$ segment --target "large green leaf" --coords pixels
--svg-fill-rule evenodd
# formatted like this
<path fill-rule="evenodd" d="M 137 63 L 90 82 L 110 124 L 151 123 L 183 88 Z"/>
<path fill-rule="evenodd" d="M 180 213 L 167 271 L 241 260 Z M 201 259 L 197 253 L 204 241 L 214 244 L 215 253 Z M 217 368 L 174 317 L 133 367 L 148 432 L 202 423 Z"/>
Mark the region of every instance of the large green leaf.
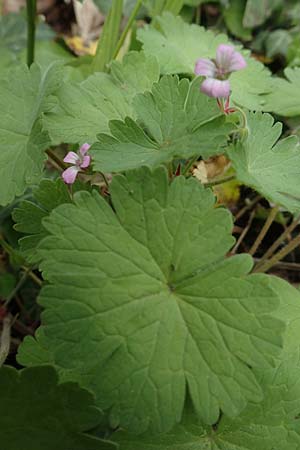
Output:
<path fill-rule="evenodd" d="M 190 25 L 186 23 L 179 17 L 175 17 L 169 13 L 165 13 L 156 19 L 160 27 L 149 25 L 138 31 L 138 38 L 142 41 L 144 51 L 149 55 L 155 55 L 160 63 L 161 71 L 164 74 L 186 73 L 193 74 L 196 60 L 202 57 L 214 58 L 216 53 L 216 49 L 219 44 L 228 42 L 228 38 L 223 34 L 216 35 L 211 31 L 206 31 L 205 29 L 194 24 Z M 230 79 L 232 91 L 232 99 L 237 103 L 250 109 L 259 110 L 264 109 L 265 100 L 264 95 L 272 90 L 272 79 L 269 71 L 260 63 L 249 56 L 249 52 L 243 51 L 245 57 L 247 62 L 247 68 L 244 69 L 231 75 Z"/>
<path fill-rule="evenodd" d="M 94 168 L 106 172 L 115 172 L 140 167 L 144 165 L 156 166 L 164 162 L 168 162 L 175 158 L 186 158 L 199 155 L 207 157 L 223 152 L 222 148 L 226 143 L 231 126 L 225 123 L 225 117 L 221 113 L 215 100 L 209 98 L 199 91 L 199 79 L 190 84 L 187 78 L 179 81 L 177 76 L 164 76 L 159 82 L 154 84 L 151 92 L 137 95 L 133 102 L 137 123 L 128 118 L 123 122 L 114 120 L 109 123 L 112 136 L 103 134 L 98 136 L 98 141 L 93 146 L 91 152 L 93 158 Z"/>
<path fill-rule="evenodd" d="M 237 173 L 237 178 L 244 183 L 254 188 L 272 202 L 283 206 L 288 210 L 295 213 L 300 211 L 300 186 L 299 182 L 300 170 L 300 152 L 299 141 L 296 136 L 291 136 L 277 142 L 281 134 L 282 128 L 282 124 L 278 122 L 274 124 L 274 120 L 271 115 L 259 113 L 248 113 L 248 136 L 229 149 L 228 154 Z"/>
<path fill-rule="evenodd" d="M 85 433 L 99 424 L 102 415 L 99 409 L 95 407 L 92 395 L 73 383 L 58 384 L 58 378 L 54 368 L 49 366 L 29 368 L 19 372 L 11 367 L 5 366 L 0 369 L 0 394 L 1 398 L 0 407 L 1 420 L 0 425 L 1 447 L 4 450 L 112 450 L 116 447 L 111 443 L 94 437 Z"/>
<path fill-rule="evenodd" d="M 42 114 L 52 109 L 55 104 L 55 99 L 51 94 L 56 90 L 60 82 L 60 67 L 52 66 L 42 74 L 38 66 L 33 65 L 30 70 L 24 65 L 20 65 L 11 71 L 1 83 L 0 88 L 0 106 L 1 114 L 0 137 L 0 204 L 5 205 L 12 201 L 14 197 L 23 193 L 28 185 L 38 182 L 41 176 L 45 157 L 44 151 L 50 144 L 49 138 L 42 125 Z"/>
<path fill-rule="evenodd" d="M 231 420 L 223 415 L 217 427 L 210 428 L 200 423 L 191 411 L 187 410 L 181 424 L 174 427 L 171 432 L 154 437 L 153 435 L 135 436 L 122 431 L 115 434 L 114 438 L 120 445 L 120 450 L 259 450 L 298 450 L 300 443 L 300 429 L 298 416 L 300 411 L 300 364 L 299 357 L 300 335 L 300 292 L 277 277 L 273 282 L 274 288 L 281 298 L 281 307 L 275 314 L 286 322 L 287 326 L 284 342 L 284 351 L 282 355 L 282 360 L 275 369 L 269 369 L 261 371 L 260 378 L 264 393 L 264 399 L 262 403 L 256 404 L 250 402 L 240 416 Z"/>
<path fill-rule="evenodd" d="M 223 416 L 217 427 L 211 428 L 203 426 L 191 412 L 186 413 L 182 423 L 174 428 L 171 432 L 155 437 L 151 435 L 137 436 L 122 432 L 114 436 L 120 446 L 120 450 L 249 450 L 298 450 L 300 445 L 300 432 L 298 416 L 300 409 L 300 370 L 298 365 L 292 361 L 281 363 L 277 370 L 265 374 L 262 384 L 265 396 L 263 402 L 258 404 L 250 403 L 237 419 L 231 420 Z"/>
<path fill-rule="evenodd" d="M 152 84 L 159 79 L 159 68 L 155 57 L 147 57 L 142 53 L 132 52 L 125 56 L 122 63 L 113 62 L 110 75 L 103 73 L 94 74 L 82 83 L 65 83 L 57 93 L 59 106 L 55 111 L 46 115 L 45 122 L 53 143 L 58 144 L 62 142 L 74 143 L 95 142 L 97 133 L 109 131 L 108 122 L 112 119 L 123 119 L 127 116 L 132 116 L 132 100 L 135 94 L 151 89 Z"/>
<path fill-rule="evenodd" d="M 273 80 L 274 85 L 274 89 L 271 94 L 266 97 L 266 110 L 273 111 L 278 114 L 282 116 L 286 116 L 290 117 L 300 115 L 300 68 L 290 69 L 292 68 L 286 68 L 284 72 L 287 79 L 281 78 L 277 78 Z"/>
<path fill-rule="evenodd" d="M 48 358 L 58 367 L 63 378 L 78 381 L 95 392 L 99 406 L 109 410 L 112 426 L 120 424 L 140 433 L 148 429 L 158 432 L 170 429 L 181 417 L 187 388 L 191 396 L 196 413 L 207 423 L 215 423 L 219 416 L 219 407 L 228 416 L 236 416 L 246 405 L 248 400 L 257 401 L 262 400 L 262 392 L 251 367 L 268 367 L 280 352 L 282 323 L 270 314 L 280 303 L 272 287 L 273 278 L 262 274 L 247 275 L 252 266 L 251 257 L 244 255 L 224 259 L 224 255 L 234 243 L 231 234 L 232 221 L 229 213 L 221 208 L 215 208 L 213 194 L 192 178 L 176 177 L 169 186 L 167 171 L 160 167 L 153 173 L 145 169 L 114 177 L 111 186 L 111 197 L 113 208 L 95 191 L 92 195 L 84 191 L 75 196 L 75 204 L 61 206 L 55 209 L 43 223 L 51 235 L 42 241 L 39 253 L 43 260 L 41 268 L 49 284 L 43 288 L 40 300 L 45 309 L 37 342 L 32 338 L 27 338 L 21 347 L 19 361 L 23 364 L 30 365 Z"/>

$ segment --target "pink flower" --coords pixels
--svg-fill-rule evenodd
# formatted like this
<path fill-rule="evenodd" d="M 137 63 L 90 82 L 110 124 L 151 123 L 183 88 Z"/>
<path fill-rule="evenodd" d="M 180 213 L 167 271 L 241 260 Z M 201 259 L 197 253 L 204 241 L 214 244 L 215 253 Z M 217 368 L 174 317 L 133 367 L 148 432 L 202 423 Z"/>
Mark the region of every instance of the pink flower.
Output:
<path fill-rule="evenodd" d="M 63 181 L 67 184 L 72 184 L 74 183 L 79 171 L 88 167 L 90 164 L 91 157 L 86 154 L 91 146 L 86 143 L 82 145 L 77 153 L 70 151 L 66 156 L 63 161 L 67 163 L 74 164 L 65 170 L 62 174 Z"/>
<path fill-rule="evenodd" d="M 243 56 L 235 50 L 233 46 L 224 44 L 220 44 L 217 49 L 215 61 L 205 58 L 201 58 L 196 62 L 195 69 L 195 74 L 207 77 L 201 85 L 201 91 L 210 97 L 221 98 L 228 98 L 230 94 L 230 83 L 228 79 L 229 76 L 232 72 L 240 70 L 246 67 L 246 62 Z"/>

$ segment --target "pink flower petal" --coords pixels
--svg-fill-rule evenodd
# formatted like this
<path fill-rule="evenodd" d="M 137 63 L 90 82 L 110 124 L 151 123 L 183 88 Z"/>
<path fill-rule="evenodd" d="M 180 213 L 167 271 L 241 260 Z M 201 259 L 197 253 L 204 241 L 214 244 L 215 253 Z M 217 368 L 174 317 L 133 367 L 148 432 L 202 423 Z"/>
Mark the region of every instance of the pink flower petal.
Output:
<path fill-rule="evenodd" d="M 196 75 L 199 75 L 208 77 L 212 78 L 215 76 L 216 72 L 216 66 L 212 60 L 205 58 L 201 58 L 197 60 L 194 71 Z"/>
<path fill-rule="evenodd" d="M 80 168 L 76 166 L 71 166 L 62 173 L 62 177 L 65 183 L 68 184 L 72 184 L 74 183 Z"/>
<path fill-rule="evenodd" d="M 63 160 L 63 161 L 67 163 L 76 164 L 79 160 L 80 162 L 80 157 L 74 152 L 71 151 L 67 153 L 67 154 Z"/>
<path fill-rule="evenodd" d="M 233 55 L 232 56 L 230 64 L 228 69 L 230 73 L 231 72 L 236 71 L 243 69 L 247 66 L 247 64 L 244 58 L 239 52 L 235 51 Z"/>
<path fill-rule="evenodd" d="M 233 46 L 224 44 L 220 44 L 217 49 L 216 61 L 219 71 L 219 73 L 224 74 L 228 74 L 234 71 L 240 70 L 246 67 L 246 62 L 244 58 L 240 53 L 235 50 Z"/>
<path fill-rule="evenodd" d="M 84 157 L 83 155 L 83 160 L 81 164 L 80 163 L 80 167 L 83 169 L 86 168 L 90 165 L 91 157 L 89 155 L 85 155 Z"/>
<path fill-rule="evenodd" d="M 200 90 L 205 94 L 211 97 L 218 98 L 227 98 L 230 94 L 230 84 L 228 80 L 223 80 L 225 81 L 215 79 L 213 78 L 206 78 L 208 79 L 204 80 L 201 86 Z"/>
<path fill-rule="evenodd" d="M 91 146 L 90 144 L 86 143 L 85 143 L 80 147 L 79 151 L 82 156 L 83 156 L 87 153 Z"/>
<path fill-rule="evenodd" d="M 228 73 L 229 72 L 229 68 L 233 54 L 235 53 L 235 50 L 233 46 L 225 44 L 220 44 L 217 49 L 216 54 L 216 62 L 219 70 L 224 73 Z"/>

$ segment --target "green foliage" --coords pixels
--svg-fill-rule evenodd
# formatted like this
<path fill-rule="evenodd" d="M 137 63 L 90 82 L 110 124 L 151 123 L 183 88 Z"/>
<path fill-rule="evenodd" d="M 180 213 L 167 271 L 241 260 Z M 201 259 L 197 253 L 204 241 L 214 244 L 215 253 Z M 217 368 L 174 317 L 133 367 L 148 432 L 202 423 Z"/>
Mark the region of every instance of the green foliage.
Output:
<path fill-rule="evenodd" d="M 293 213 L 300 213 L 300 198 L 299 171 L 300 161 L 299 142 L 297 136 L 291 136 L 277 142 L 281 134 L 282 124 L 277 122 L 275 125 L 274 120 L 271 115 L 259 113 L 248 113 L 248 136 L 229 149 L 228 154 L 237 173 L 237 178 L 248 186 L 251 186 L 272 202 L 283 206 Z"/>
<path fill-rule="evenodd" d="M 5 205 L 12 201 L 14 197 L 23 193 L 28 186 L 38 182 L 41 177 L 45 158 L 44 151 L 50 144 L 49 136 L 43 127 L 42 118 L 43 113 L 51 110 L 56 104 L 52 94 L 58 87 L 60 83 L 60 67 L 52 66 L 42 76 L 39 68 L 35 65 L 29 70 L 26 66 L 20 65 L 10 73 L 9 77 L 5 78 L 0 85 L 0 101 L 1 117 L 0 140 L 0 204 Z"/>
<path fill-rule="evenodd" d="M 300 369 L 299 362 L 291 360 L 282 363 L 276 370 L 266 372 L 262 382 L 264 390 L 264 400 L 258 404 L 250 403 L 237 419 L 231 420 L 223 416 L 216 429 L 205 426 L 197 421 L 190 411 L 186 412 L 181 424 L 177 426 L 169 433 L 155 437 L 147 435 L 141 437 L 124 433 L 117 434 L 115 438 L 120 445 L 120 450 L 172 450 L 255 450 L 259 449 L 268 450 L 298 450 L 300 443 L 300 435 L 297 417 L 299 413 L 300 391 Z"/>
<path fill-rule="evenodd" d="M 154 17 L 161 14 L 165 11 L 168 11 L 173 14 L 176 15 L 179 13 L 182 8 L 184 1 L 182 0 L 144 0 L 144 5 L 146 6 L 150 16 Z"/>
<path fill-rule="evenodd" d="M 250 402 L 238 418 L 231 420 L 223 415 L 217 425 L 213 427 L 208 427 L 196 419 L 189 406 L 185 411 L 183 419 L 180 425 L 175 426 L 171 432 L 154 437 L 148 434 L 137 436 L 121 431 L 115 434 L 114 438 L 120 446 L 120 450 L 183 450 L 277 450 L 295 450 L 299 448 L 300 442 L 300 433 L 298 421 L 300 398 L 300 363 L 299 359 L 300 327 L 300 296 L 298 291 L 278 278 L 273 280 L 273 285 L 281 299 L 281 307 L 275 314 L 286 323 L 287 327 L 284 339 L 284 351 L 282 359 L 275 369 L 257 370 L 264 392 L 264 400 L 258 404 Z"/>
<path fill-rule="evenodd" d="M 0 369 L 0 393 L 1 399 L 0 408 L 1 420 L 0 425 L 1 447 L 6 450 L 48 450 L 112 450 L 116 448 L 113 444 L 94 437 L 85 433 L 100 423 L 102 414 L 100 410 L 94 406 L 94 400 L 90 392 L 82 389 L 75 383 L 68 383 L 58 384 L 58 378 L 54 368 L 49 366 L 29 368 L 19 372 L 11 367 L 5 366 Z"/>
<path fill-rule="evenodd" d="M 275 31 L 268 33 L 267 37 L 265 41 L 266 55 L 267 57 L 272 58 L 281 55 L 285 57 L 287 54 L 290 43 L 291 45 L 292 39 L 291 35 L 288 30 L 280 29 L 275 30 Z"/>
<path fill-rule="evenodd" d="M 245 41 L 250 40 L 252 36 L 251 29 L 244 26 L 243 23 L 244 11 L 246 0 L 231 0 L 229 5 L 223 9 L 223 14 L 226 25 L 230 32 L 234 35 Z"/>
<path fill-rule="evenodd" d="M 16 67 L 20 60 L 26 60 L 26 50 L 25 50 L 27 39 L 27 24 L 25 14 L 19 14 L 11 13 L 1 17 L 0 14 L 0 73 L 11 67 Z M 44 67 L 49 66 L 49 63 L 53 61 L 53 54 L 51 59 L 47 61 L 40 49 L 51 47 L 53 53 L 55 48 L 57 55 L 60 53 L 60 59 L 64 55 L 65 59 L 71 58 L 71 55 L 52 40 L 55 35 L 48 25 L 42 22 L 37 24 L 36 37 L 36 44 L 39 49 L 37 61 L 40 63 L 42 60 Z"/>
<path fill-rule="evenodd" d="M 152 25 L 146 26 L 138 31 L 138 38 L 142 41 L 144 50 L 147 55 L 153 55 L 157 57 L 160 65 L 162 74 L 169 74 L 184 73 L 193 74 L 196 60 L 201 57 L 215 58 L 216 49 L 220 43 L 227 43 L 228 39 L 226 35 L 222 34 L 216 35 L 211 31 L 207 31 L 203 28 L 193 24 L 193 25 L 186 24 L 180 17 L 174 17 L 169 13 L 165 13 L 156 19 L 160 27 Z M 249 57 L 249 52 L 243 52 L 248 67 L 231 75 L 230 79 L 232 91 L 232 100 L 238 104 L 254 110 L 263 110 L 265 102 L 265 94 L 272 92 L 272 80 L 269 71 L 259 62 Z"/>
<path fill-rule="evenodd" d="M 19 361 L 26 365 L 35 364 L 39 353 L 44 361 L 48 354 L 64 378 L 78 381 L 95 392 L 99 406 L 110 410 L 110 421 L 114 427 L 119 424 L 140 433 L 148 429 L 155 432 L 169 430 L 181 417 L 187 386 L 197 415 L 211 425 L 217 421 L 220 407 L 227 416 L 234 417 L 242 411 L 249 400 L 256 402 L 262 400 L 262 390 L 250 367 L 268 367 L 280 352 L 282 323 L 270 315 L 280 302 L 273 288 L 273 278 L 263 275 L 247 275 L 252 265 L 251 258 L 245 255 L 224 259 L 223 255 L 229 250 L 233 242 L 230 232 L 232 225 L 230 215 L 223 209 L 214 207 L 214 196 L 195 180 L 178 177 L 169 185 L 166 172 L 162 167 L 151 173 L 147 168 L 114 177 L 111 187 L 111 198 L 115 213 L 103 198 L 96 192 L 91 195 L 85 191 L 75 195 L 75 204 L 57 207 L 43 223 L 50 235 L 41 242 L 39 249 L 44 277 L 50 284 L 42 289 L 40 302 L 45 309 L 39 343 L 28 337 L 20 350 Z"/>
<path fill-rule="evenodd" d="M 289 45 L 288 50 L 286 55 L 289 67 L 299 67 L 300 65 L 300 39 L 299 35 L 297 35 L 293 37 L 292 41 Z"/>
<path fill-rule="evenodd" d="M 42 220 L 49 215 L 52 210 L 61 204 L 71 202 L 70 195 L 66 186 L 60 178 L 56 181 L 48 180 L 43 180 L 33 193 L 33 198 L 34 202 L 26 200 L 21 203 L 13 212 L 13 217 L 16 223 L 14 228 L 18 231 L 29 235 L 20 239 L 20 249 L 28 261 L 32 263 L 38 262 L 36 251 L 38 244 L 47 233 L 42 223 Z"/>
<path fill-rule="evenodd" d="M 0 298 L 6 298 L 14 288 L 16 283 L 16 280 L 13 274 L 7 273 L 1 273 L 0 276 Z"/>
<path fill-rule="evenodd" d="M 109 123 L 112 136 L 103 134 L 98 136 L 98 142 L 92 147 L 91 154 L 93 155 L 94 169 L 106 172 L 115 172 L 140 167 L 144 165 L 154 166 L 171 161 L 177 158 L 187 158 L 200 155 L 206 158 L 215 154 L 222 153 L 222 146 L 225 146 L 231 126 L 226 124 L 214 99 L 210 99 L 200 92 L 198 80 L 190 84 L 188 80 L 184 79 L 179 82 L 178 77 L 166 76 L 153 86 L 152 91 L 137 95 L 133 102 L 137 122 L 127 118 L 125 122 L 113 121 Z"/>
<path fill-rule="evenodd" d="M 243 21 L 244 26 L 252 28 L 260 25 L 265 22 L 265 20 L 269 18 L 274 11 L 283 5 L 283 0 L 247 0 Z"/>
<path fill-rule="evenodd" d="M 8 49 L 15 53 L 19 52 L 21 50 L 26 46 L 26 20 L 25 15 L 11 13 L 4 16 L 0 16 L 0 46 Z M 37 40 L 48 40 L 54 37 L 54 34 L 50 28 L 44 23 L 40 23 L 37 28 Z"/>
<path fill-rule="evenodd" d="M 122 16 L 123 8 L 123 0 L 112 0 L 112 4 L 109 12 L 105 20 L 105 24 L 102 31 L 101 36 L 98 43 L 97 51 L 92 64 L 92 72 L 101 72 L 107 70 L 107 65 L 113 58 L 118 39 Z"/>
<path fill-rule="evenodd" d="M 281 209 L 281 224 L 286 225 L 293 214 L 300 214 L 299 143 L 295 136 L 279 140 L 283 126 L 261 110 L 288 116 L 300 116 L 300 69 L 285 69 L 286 79 L 274 76 L 246 50 L 236 45 L 247 61 L 247 68 L 230 74 L 231 104 L 243 107 L 247 118 L 244 129 L 240 108 L 221 111 L 221 103 L 199 91 L 203 78 L 193 76 L 197 58 L 215 58 L 219 43 L 230 43 L 226 35 L 215 33 L 226 26 L 232 36 L 245 40 L 256 37 L 249 45 L 260 59 L 281 70 L 284 59 L 297 66 L 298 12 L 297 1 L 239 0 L 143 0 L 95 0 L 106 16 L 96 56 L 87 55 L 77 58 L 43 29 L 36 46 L 36 64 L 29 69 L 20 63 L 25 58 L 25 15 L 0 16 L 0 109 L 0 206 L 1 257 L 0 262 L 0 358 L 5 360 L 11 334 L 9 362 L 18 346 L 18 362 L 30 368 L 18 370 L 5 366 L 0 369 L 0 448 L 13 450 L 300 450 L 300 373 L 300 292 L 281 279 L 251 272 L 253 265 L 250 255 L 233 255 L 232 218 L 228 210 L 217 203 L 212 191 L 193 176 L 206 168 L 210 185 L 221 184 L 234 173 L 236 183 L 251 187 Z M 66 186 L 54 166 L 45 163 L 45 149 L 62 144 L 92 144 L 88 158 L 75 162 L 83 171 L 74 185 Z M 140 6 L 139 17 L 153 21 L 144 27 L 132 20 Z M 52 149 L 56 157 L 76 148 L 65 146 Z M 144 51 L 130 52 L 119 61 L 125 34 L 126 48 Z M 249 241 L 243 230 L 238 245 L 248 247 Z M 297 117 L 285 122 L 285 128 L 298 125 Z M 285 249 L 295 248 L 300 239 L 294 237 Z M 230 170 L 222 176 L 228 156 L 232 162 Z M 187 22 L 204 22 L 211 30 Z M 185 3 L 183 17 L 175 17 Z M 256 208 L 249 215 L 249 227 Z M 257 265 L 254 272 L 267 266 Z M 282 266 L 297 268 L 295 263 Z"/>
<path fill-rule="evenodd" d="M 65 82 L 57 93 L 59 105 L 56 110 L 46 114 L 45 121 L 46 127 L 50 134 L 52 143 L 57 144 L 64 142 L 73 143 L 95 142 L 97 133 L 109 131 L 108 122 L 112 119 L 123 119 L 127 116 L 133 116 L 132 100 L 137 93 L 151 89 L 153 83 L 159 79 L 159 68 L 155 57 L 147 57 L 142 53 L 132 52 L 125 56 L 123 62 L 112 62 L 110 74 L 98 73 L 91 76 L 82 83 L 75 83 Z"/>
<path fill-rule="evenodd" d="M 274 89 L 271 94 L 266 97 L 267 100 L 266 105 L 266 110 L 273 111 L 278 114 L 282 116 L 292 117 L 293 116 L 300 115 L 300 68 L 290 69 L 292 68 L 286 68 L 284 72 L 286 79 L 282 78 L 278 78 L 274 80 Z"/>

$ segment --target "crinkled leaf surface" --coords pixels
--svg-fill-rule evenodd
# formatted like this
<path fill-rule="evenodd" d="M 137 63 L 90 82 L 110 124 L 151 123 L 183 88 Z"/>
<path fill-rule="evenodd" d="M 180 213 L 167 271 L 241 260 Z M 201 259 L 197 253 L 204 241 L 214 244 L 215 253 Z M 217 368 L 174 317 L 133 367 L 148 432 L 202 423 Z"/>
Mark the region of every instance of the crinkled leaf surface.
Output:
<path fill-rule="evenodd" d="M 0 84 L 0 106 L 1 114 L 0 137 L 0 204 L 5 205 L 12 201 L 14 197 L 23 193 L 28 185 L 38 182 L 41 177 L 45 157 L 43 152 L 50 144 L 48 134 L 44 131 L 41 120 L 43 113 L 52 109 L 55 103 L 52 93 L 60 83 L 60 68 L 55 66 L 50 67 L 42 76 L 39 66 L 33 65 L 30 70 L 24 65 L 20 65 L 10 72 L 8 76 Z"/>
<path fill-rule="evenodd" d="M 171 432 L 157 436 L 150 435 L 136 436 L 122 431 L 115 434 L 114 439 L 120 444 L 120 450 L 183 450 L 298 450 L 300 443 L 300 427 L 298 418 L 300 410 L 300 363 L 299 356 L 300 334 L 300 295 L 298 291 L 286 282 L 278 278 L 273 278 L 273 287 L 281 298 L 281 307 L 275 314 L 287 324 L 284 342 L 284 351 L 282 355 L 282 359 L 277 368 L 258 370 L 260 381 L 264 391 L 264 399 L 260 404 L 249 403 L 240 416 L 231 420 L 223 416 L 215 430 L 200 423 L 189 408 L 185 411 L 185 415 L 181 424 L 174 427 Z"/>
<path fill-rule="evenodd" d="M 249 403 L 245 410 L 236 418 L 231 420 L 223 416 L 217 430 L 199 424 L 194 414 L 186 414 L 181 424 L 176 426 L 171 432 L 159 436 L 145 435 L 139 437 L 125 433 L 116 434 L 115 438 L 120 446 L 120 450 L 179 450 L 298 450 L 300 443 L 300 429 L 298 417 L 300 410 L 300 368 L 292 361 L 281 363 L 276 372 L 267 373 L 262 382 L 265 398 L 260 404 Z"/>
<path fill-rule="evenodd" d="M 155 55 L 159 62 L 162 74 L 188 73 L 193 75 L 196 60 L 202 57 L 214 58 L 216 53 L 216 49 L 219 44 L 228 42 L 227 36 L 223 34 L 216 35 L 211 31 L 207 31 L 198 25 L 185 23 L 180 17 L 175 17 L 169 13 L 165 13 L 160 17 L 155 18 L 160 26 L 150 25 L 138 30 L 138 38 L 142 41 L 144 50 L 147 55 Z M 237 103 L 250 109 L 259 110 L 264 109 L 265 100 L 264 98 L 265 94 L 272 91 L 272 80 L 270 72 L 260 63 L 249 56 L 249 53 L 245 52 L 244 55 L 247 62 L 247 68 L 233 74 L 230 77 L 232 92 L 232 99 Z"/>
<path fill-rule="evenodd" d="M 124 121 L 110 121 L 110 129 L 113 136 L 103 134 L 98 136 L 98 141 L 93 146 L 91 152 L 95 169 L 105 172 L 115 172 L 140 167 L 144 165 L 156 166 L 161 163 L 170 161 L 175 158 L 187 158 L 192 156 L 201 155 L 207 157 L 223 152 L 222 148 L 226 143 L 231 126 L 227 124 L 214 99 L 210 99 L 199 91 L 199 79 L 190 84 L 187 78 L 179 81 L 177 76 L 164 76 L 159 82 L 154 84 L 151 92 L 137 95 L 133 102 L 137 122 L 128 118 Z"/>
<path fill-rule="evenodd" d="M 55 111 L 46 115 L 45 122 L 53 143 L 58 144 L 63 142 L 74 143 L 95 142 L 97 133 L 109 131 L 108 122 L 112 119 L 123 119 L 127 116 L 133 116 L 132 100 L 136 93 L 151 89 L 152 84 L 159 79 L 159 67 L 155 57 L 147 57 L 142 53 L 133 52 L 126 55 L 122 63 L 116 62 L 112 63 L 110 74 L 96 73 L 80 83 L 65 82 L 57 93 L 59 105 Z"/>
<path fill-rule="evenodd" d="M 1 448 L 7 450 L 107 450 L 116 448 L 113 444 L 84 433 L 99 425 L 102 415 L 99 409 L 95 407 L 94 399 L 91 393 L 81 388 L 75 383 L 58 384 L 58 377 L 54 368 L 47 366 L 24 369 L 19 372 L 11 367 L 5 366 L 0 369 L 0 413 L 1 417 L 0 426 Z"/>
<path fill-rule="evenodd" d="M 300 211 L 300 187 L 299 183 L 300 171 L 300 151 L 299 140 L 295 135 L 278 141 L 282 130 L 282 123 L 275 123 L 271 115 L 259 113 L 248 113 L 248 124 L 249 132 L 247 138 L 233 147 L 229 148 L 228 154 L 237 173 L 238 179 L 247 185 L 251 186 L 271 201 L 275 203 L 283 206 L 288 210 L 294 213 Z"/>
<path fill-rule="evenodd" d="M 286 68 L 284 72 L 286 79 L 282 78 L 277 78 L 273 80 L 274 88 L 270 94 L 266 98 L 266 110 L 273 111 L 282 116 L 286 116 L 290 117 L 300 115 L 300 68 Z"/>
<path fill-rule="evenodd" d="M 24 200 L 13 212 L 13 217 L 16 223 L 14 227 L 16 230 L 29 235 L 19 239 L 20 248 L 24 255 L 30 263 L 35 263 L 38 261 L 36 251 L 37 246 L 43 237 L 47 236 L 47 233 L 42 223 L 42 219 L 48 216 L 50 212 L 59 205 L 65 203 L 70 203 L 71 201 L 70 195 L 66 186 L 61 179 L 55 181 L 47 179 L 41 181 L 40 185 L 34 190 L 33 197 L 34 201 Z"/>
<path fill-rule="evenodd" d="M 40 301 L 44 308 L 40 338 L 36 345 L 33 338 L 26 339 L 20 351 L 19 360 L 24 365 L 36 364 L 39 354 L 44 363 L 48 356 L 59 369 L 63 378 L 78 381 L 95 392 L 99 406 L 105 409 L 110 408 L 110 418 L 113 425 L 121 425 L 140 433 L 148 429 L 158 432 L 170 429 L 181 418 L 187 386 L 198 415 L 207 423 L 216 423 L 220 409 L 229 416 L 236 416 L 246 405 L 248 400 L 261 401 L 262 392 L 251 367 L 268 367 L 278 353 L 281 342 L 282 323 L 270 314 L 280 302 L 272 288 L 272 277 L 260 274 L 247 275 L 252 266 L 251 258 L 245 255 L 224 259 L 224 255 L 234 243 L 231 234 L 232 221 L 229 213 L 221 208 L 215 208 L 213 194 L 195 180 L 178 177 L 169 185 L 166 169 L 160 167 L 153 173 L 146 168 L 113 178 L 111 196 L 115 212 L 97 192 L 91 194 L 84 192 L 75 195 L 75 204 L 58 206 L 43 223 L 51 235 L 40 243 L 43 275 L 50 283 L 42 289 Z"/>

